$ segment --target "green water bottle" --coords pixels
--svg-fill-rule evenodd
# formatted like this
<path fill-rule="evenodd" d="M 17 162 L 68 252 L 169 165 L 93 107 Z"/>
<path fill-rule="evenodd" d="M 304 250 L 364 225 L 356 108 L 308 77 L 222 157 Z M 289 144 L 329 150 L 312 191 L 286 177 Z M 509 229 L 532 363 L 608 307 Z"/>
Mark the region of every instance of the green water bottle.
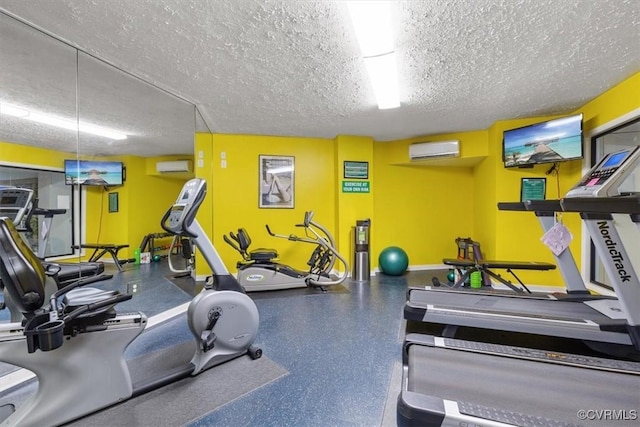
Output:
<path fill-rule="evenodd" d="M 482 287 L 482 275 L 480 271 L 473 271 L 470 275 L 470 287 L 473 288 L 477 289 Z"/>
<path fill-rule="evenodd" d="M 141 252 L 140 248 L 136 248 L 134 251 L 134 257 L 135 261 L 134 262 L 136 265 L 140 264 L 140 256 Z"/>

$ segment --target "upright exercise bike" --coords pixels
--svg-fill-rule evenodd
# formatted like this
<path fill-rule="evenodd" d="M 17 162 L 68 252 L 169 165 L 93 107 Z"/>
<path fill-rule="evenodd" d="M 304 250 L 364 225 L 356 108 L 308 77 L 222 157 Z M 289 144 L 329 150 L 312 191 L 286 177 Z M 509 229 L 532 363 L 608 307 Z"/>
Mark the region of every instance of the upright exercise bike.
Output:
<path fill-rule="evenodd" d="M 164 216 L 161 223 L 173 230 L 190 236 L 217 277 L 215 288 L 206 288 L 190 302 L 186 315 L 188 324 L 196 342 L 196 349 L 190 361 L 182 367 L 139 384 L 133 384 L 124 354 L 125 349 L 145 328 L 148 318 L 142 313 L 117 314 L 115 305 L 132 297 L 116 291 L 89 291 L 85 288 L 74 290 L 75 284 L 63 288 L 50 298 L 50 308 L 42 310 L 46 277 L 41 263 L 33 252 L 20 238 L 10 219 L 0 217 L 0 279 L 26 318 L 26 323 L 0 323 L 0 360 L 25 368 L 35 373 L 38 379 L 38 391 L 3 421 L 2 425 L 38 426 L 63 424 L 104 408 L 202 371 L 245 354 L 255 359 L 261 357 L 262 351 L 253 345 L 259 325 L 258 311 L 254 303 L 242 290 L 235 278 L 229 274 L 212 244 L 195 218 L 198 209 L 205 197 L 207 184 L 202 179 L 192 179 L 185 184 L 177 200 Z"/>
<path fill-rule="evenodd" d="M 304 223 L 296 225 L 305 229 L 306 236 L 302 237 L 294 235 L 281 235 L 272 232 L 268 225 L 266 225 L 267 232 L 274 237 L 282 238 L 292 241 L 312 244 L 316 246 L 307 263 L 309 270 L 298 270 L 288 265 L 277 262 L 277 252 L 272 249 L 262 249 L 250 250 L 251 239 L 244 228 L 239 228 L 237 234 L 232 232 L 223 236 L 225 242 L 231 246 L 241 254 L 244 259 L 237 264 L 239 284 L 248 292 L 275 290 L 310 287 L 317 287 L 324 291 L 324 287 L 341 284 L 346 278 L 348 273 L 348 264 L 344 257 L 337 251 L 334 238 L 327 229 L 313 220 L 313 211 L 305 212 Z M 337 275 L 331 272 L 336 260 L 340 260 L 344 268 L 344 273 Z"/>

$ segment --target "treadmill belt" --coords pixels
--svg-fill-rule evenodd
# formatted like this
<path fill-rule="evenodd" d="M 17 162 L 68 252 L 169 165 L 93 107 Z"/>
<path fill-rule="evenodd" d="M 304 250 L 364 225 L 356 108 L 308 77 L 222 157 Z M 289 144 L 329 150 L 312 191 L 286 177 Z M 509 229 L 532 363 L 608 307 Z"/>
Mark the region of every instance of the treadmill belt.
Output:
<path fill-rule="evenodd" d="M 411 345 L 408 350 L 407 390 L 421 394 L 458 402 L 460 411 L 473 415 L 478 411 L 498 421 L 514 423 L 521 425 L 551 425 L 549 419 L 568 424 L 579 425 L 606 425 L 603 418 L 591 420 L 578 418 L 579 410 L 610 410 L 620 417 L 612 421 L 617 426 L 637 426 L 637 415 L 640 408 L 640 376 L 595 370 L 571 366 L 566 366 L 421 345 Z"/>
<path fill-rule="evenodd" d="M 438 292 L 422 290 L 415 290 L 410 293 L 409 304 L 416 306 L 423 306 L 432 305 L 444 308 L 508 314 L 540 318 L 545 318 L 583 320 L 588 320 L 598 323 L 604 320 L 613 321 L 596 310 L 580 302 L 538 299 L 524 299 L 512 298 L 494 295 L 479 295 L 468 293 L 460 293 Z"/>

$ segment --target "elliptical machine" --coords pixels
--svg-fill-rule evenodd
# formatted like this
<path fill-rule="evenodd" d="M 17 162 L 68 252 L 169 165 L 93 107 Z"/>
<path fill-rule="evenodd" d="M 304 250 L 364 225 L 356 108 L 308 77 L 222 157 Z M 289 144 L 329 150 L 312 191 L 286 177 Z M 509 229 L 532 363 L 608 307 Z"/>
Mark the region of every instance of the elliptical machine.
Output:
<path fill-rule="evenodd" d="M 305 228 L 306 236 L 302 237 L 294 235 L 281 235 L 272 232 L 268 225 L 266 225 L 267 232 L 274 237 L 317 245 L 307 263 L 310 269 L 305 271 L 296 269 L 288 265 L 277 262 L 278 253 L 272 249 L 264 249 L 250 250 L 251 240 L 248 234 L 244 228 L 239 228 L 237 234 L 232 233 L 223 236 L 224 241 L 240 253 L 244 259 L 237 264 L 239 282 L 246 292 L 290 289 L 294 288 L 317 287 L 324 291 L 324 287 L 339 285 L 346 279 L 349 270 L 347 260 L 337 252 L 334 238 L 327 229 L 313 220 L 313 211 L 307 211 L 304 217 L 304 222 L 295 226 Z M 336 275 L 331 272 L 337 258 L 344 265 L 344 273 Z"/>
<path fill-rule="evenodd" d="M 37 393 L 3 421 L 2 425 L 36 426 L 59 425 L 189 376 L 245 354 L 257 360 L 263 352 L 253 345 L 259 325 L 258 311 L 253 301 L 243 291 L 234 277 L 229 274 L 212 244 L 194 217 L 206 194 L 206 182 L 200 179 L 192 179 L 185 184 L 177 200 L 162 218 L 162 225 L 190 236 L 217 277 L 215 288 L 206 288 L 191 301 L 186 314 L 189 327 L 196 342 L 196 349 L 191 361 L 167 374 L 133 385 L 124 354 L 125 349 L 145 328 L 148 318 L 142 313 L 117 314 L 115 305 L 132 297 L 116 291 L 103 291 L 85 288 L 74 290 L 75 284 L 63 288 L 50 298 L 50 308 L 39 311 L 44 302 L 46 277 L 42 265 L 31 249 L 21 240 L 11 220 L 0 217 L 0 279 L 26 318 L 26 323 L 0 323 L 0 360 L 25 368 L 35 373 L 39 380 Z"/>

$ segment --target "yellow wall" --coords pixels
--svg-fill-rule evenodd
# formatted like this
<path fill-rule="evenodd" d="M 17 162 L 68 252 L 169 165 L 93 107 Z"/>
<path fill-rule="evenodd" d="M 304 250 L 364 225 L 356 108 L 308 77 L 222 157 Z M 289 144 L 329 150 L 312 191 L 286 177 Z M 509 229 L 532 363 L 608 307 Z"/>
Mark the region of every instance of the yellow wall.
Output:
<path fill-rule="evenodd" d="M 63 170 L 64 159 L 75 158 L 77 153 L 70 153 L 62 152 L 41 148 L 0 141 L 0 162 L 17 163 L 32 166 L 36 168 L 40 166 L 44 168 L 55 168 L 59 170 Z"/>
<path fill-rule="evenodd" d="M 534 214 L 497 211 L 497 202 L 519 200 L 521 177 L 547 177 L 547 198 L 563 195 L 581 176 L 583 165 L 579 160 L 560 164 L 560 181 L 554 176 L 546 175 L 549 165 L 536 166 L 532 169 L 504 169 L 501 157 L 502 131 L 551 118 L 544 117 L 499 121 L 486 130 L 454 133 L 387 142 L 376 142 L 370 137 L 339 136 L 334 139 L 243 135 L 196 134 L 195 175 L 207 179 L 209 194 L 197 217 L 232 273 L 240 256 L 221 239 L 223 235 L 243 226 L 250 232 L 254 247 L 272 247 L 278 249 L 282 261 L 296 267 L 304 267 L 312 248 L 306 245 L 268 236 L 264 227 L 267 223 L 278 234 L 300 233 L 294 225 L 301 222 L 305 211 L 314 210 L 316 219 L 333 233 L 342 254 L 351 258 L 351 228 L 357 219 L 372 218 L 372 268 L 376 268 L 379 252 L 389 245 L 398 245 L 406 249 L 412 266 L 441 263 L 442 258 L 455 256 L 457 252 L 454 241 L 456 237 L 471 237 L 481 242 L 485 258 L 552 261 L 552 256 L 539 240 L 542 231 Z M 175 199 L 185 179 L 171 179 L 147 173 L 151 163 L 159 159 L 121 158 L 127 166 L 127 181 L 124 186 L 110 190 L 119 192 L 120 213 L 108 213 L 108 192 L 93 188 L 87 189 L 89 227 L 85 241 L 97 239 L 99 229 L 101 242 L 128 243 L 136 247 L 145 234 L 160 231 L 159 222 L 162 215 Z M 295 207 L 291 209 L 259 209 L 259 154 L 295 156 Z M 584 134 L 640 107 L 640 72 L 636 74 L 574 111 L 584 113 Z M 407 161 L 409 143 L 456 139 L 461 143 L 461 161 L 447 165 Z M 21 163 L 29 158 L 29 163 L 58 168 L 69 154 L 0 142 L 1 160 Z M 341 193 L 344 160 L 369 162 L 370 194 Z M 581 225 L 577 214 L 564 214 L 563 220 L 575 237 L 571 249 L 579 262 Z M 562 285 L 559 272 L 521 274 L 526 283 Z M 209 274 L 201 260 L 198 264 L 198 275 Z M 585 141 L 585 149 L 589 149 L 591 141 Z M 222 152 L 227 166 L 222 168 Z"/>
<path fill-rule="evenodd" d="M 583 172 L 584 162 L 580 161 L 561 162 L 559 178 L 554 175 L 545 175 L 550 165 L 540 165 L 530 169 L 504 169 L 501 157 L 502 131 L 553 118 L 549 116 L 525 119 L 501 121 L 494 123 L 489 130 L 489 152 L 486 160 L 476 170 L 476 182 L 489 184 L 476 200 L 478 217 L 475 228 L 477 240 L 481 241 L 486 258 L 542 261 L 553 262 L 553 255 L 540 241 L 542 230 L 533 214 L 497 211 L 496 202 L 520 200 L 520 181 L 522 177 L 547 177 L 547 199 L 562 197 L 578 181 Z M 640 107 L 640 72 L 632 76 L 571 113 L 583 113 L 583 124 L 585 137 L 594 129 Z M 569 228 L 574 238 L 570 247 L 579 267 L 581 256 L 581 222 L 578 214 L 566 213 L 562 215 L 563 224 Z M 518 274 L 524 282 L 563 286 L 559 271 L 538 273 L 532 272 L 523 272 Z M 592 141 L 584 140 L 585 153 L 590 149 Z"/>
<path fill-rule="evenodd" d="M 409 143 L 417 142 L 447 140 L 460 140 L 462 158 L 473 157 L 486 152 L 486 131 L 444 134 L 392 142 L 375 142 L 374 147 L 375 196 L 374 201 L 375 221 L 372 225 L 373 240 L 372 255 L 372 266 L 377 266 L 380 252 L 388 246 L 400 246 L 408 253 L 410 265 L 440 264 L 443 258 L 457 256 L 455 237 L 473 237 L 474 227 L 474 192 L 484 190 L 474 182 L 473 167 L 434 166 L 429 162 L 408 162 Z"/>
<path fill-rule="evenodd" d="M 167 157 L 151 158 L 143 158 L 135 156 L 125 156 L 121 157 L 110 157 L 106 160 L 122 161 L 126 168 L 126 180 L 123 186 L 115 187 L 105 190 L 99 187 L 86 187 L 87 205 L 87 222 L 85 242 L 96 243 L 130 244 L 129 248 L 122 249 L 119 253 L 119 258 L 131 258 L 135 248 L 139 247 L 145 235 L 152 233 L 163 233 L 160 223 L 163 215 L 175 201 L 181 189 L 187 178 L 170 175 L 161 175 L 155 174 L 155 163 L 160 160 L 167 160 Z M 117 213 L 108 213 L 108 201 L 109 193 L 118 192 L 119 208 Z M 169 238 L 156 243 L 170 244 Z M 148 170 L 152 171 L 153 175 L 147 174 Z"/>
<path fill-rule="evenodd" d="M 237 252 L 223 241 L 223 236 L 242 227 L 247 230 L 252 240 L 252 248 L 267 247 L 277 249 L 282 262 L 297 268 L 303 269 L 314 247 L 310 245 L 269 236 L 265 227 L 267 223 L 274 233 L 287 235 L 291 234 L 302 235 L 304 229 L 294 226 L 303 222 L 305 211 L 314 211 L 314 219 L 336 236 L 336 188 L 334 148 L 335 142 L 329 139 L 313 138 L 257 136 L 251 135 L 198 134 L 196 138 L 196 161 L 200 160 L 199 151 L 203 152 L 203 168 L 196 167 L 196 175 L 208 179 L 208 197 L 203 210 L 198 216 L 198 221 L 208 223 L 204 230 L 210 233 L 211 239 L 228 269 L 235 273 L 236 262 L 242 258 Z M 260 154 L 290 156 L 295 157 L 294 209 L 259 209 L 259 158 Z M 201 261 L 196 269 L 200 277 L 209 273 Z M 212 224 L 205 216 L 212 215 Z M 222 167 L 222 160 L 226 161 L 226 167 Z"/>
<path fill-rule="evenodd" d="M 112 187 L 107 190 L 101 187 L 83 186 L 86 208 L 86 220 L 85 233 L 81 241 L 88 243 L 102 243 L 129 244 L 130 248 L 118 252 L 121 258 L 133 257 L 133 250 L 139 245 L 146 234 L 161 232 L 160 220 L 165 212 L 175 200 L 186 179 L 178 179 L 160 175 L 148 175 L 147 169 L 155 171 L 155 163 L 159 160 L 175 160 L 171 157 L 145 158 L 133 156 L 100 158 L 106 160 L 123 161 L 127 170 L 127 179 L 123 186 Z M 76 158 L 76 153 L 69 153 L 10 143 L 0 142 L 0 162 L 28 164 L 29 166 L 62 170 L 64 160 Z M 118 192 L 119 208 L 117 213 L 108 213 L 108 193 Z M 97 160 L 97 157 L 82 156 L 83 159 Z M 87 252 L 87 257 L 92 252 Z"/>
<path fill-rule="evenodd" d="M 353 261 L 354 242 L 353 228 L 358 220 L 370 219 L 375 225 L 374 210 L 374 198 L 377 188 L 372 184 L 375 180 L 374 161 L 374 143 L 371 137 L 345 136 L 337 136 L 336 141 L 335 162 L 336 190 L 337 198 L 336 203 L 335 220 L 337 225 L 335 235 L 339 253 L 346 259 L 351 270 Z M 368 180 L 344 179 L 344 161 L 368 162 Z M 342 181 L 365 181 L 369 183 L 369 193 L 342 193 Z M 375 245 L 375 238 L 370 232 L 370 246 Z"/>
<path fill-rule="evenodd" d="M 540 240 L 543 232 L 537 217 L 531 212 L 519 212 L 501 211 L 497 209 L 497 202 L 520 201 L 521 178 L 534 177 L 547 178 L 546 199 L 557 199 L 566 193 L 578 180 L 581 174 L 582 160 L 559 163 L 559 177 L 554 174 L 546 175 L 552 164 L 537 165 L 530 169 L 504 168 L 502 158 L 502 137 L 503 131 L 546 120 L 552 117 L 539 117 L 523 120 L 512 120 L 496 122 L 490 129 L 490 153 L 486 161 L 489 169 L 495 178 L 494 196 L 479 200 L 479 209 L 485 212 L 483 220 L 494 224 L 492 234 L 480 232 L 478 239 L 482 242 L 485 258 L 521 261 L 537 261 L 554 263 L 553 255 Z M 542 272 L 518 271 L 518 275 L 525 283 L 562 285 L 559 270 Z M 563 214 L 562 219 L 564 224 L 573 230 L 577 229 L 579 234 L 580 220 L 578 214 Z M 570 247 L 574 255 L 580 253 L 580 242 L 577 238 Z M 480 179 L 487 175 L 487 170 L 483 170 Z"/>
<path fill-rule="evenodd" d="M 640 107 L 640 71 L 583 106 L 578 110 L 584 112 L 584 124 L 586 133 Z"/>

